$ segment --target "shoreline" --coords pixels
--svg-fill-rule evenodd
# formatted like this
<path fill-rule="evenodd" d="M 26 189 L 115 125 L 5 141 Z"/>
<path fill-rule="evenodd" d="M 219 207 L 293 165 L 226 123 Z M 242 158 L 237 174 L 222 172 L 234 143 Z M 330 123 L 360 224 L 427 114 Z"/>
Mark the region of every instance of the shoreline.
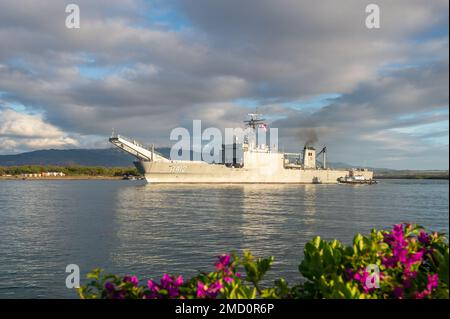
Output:
<path fill-rule="evenodd" d="M 399 176 L 387 177 L 381 176 L 383 177 L 376 177 L 373 179 L 380 180 L 393 179 L 412 180 L 449 180 L 449 178 L 448 176 L 442 177 L 417 177 Z"/>
<path fill-rule="evenodd" d="M 120 176 L 85 176 L 82 175 L 78 176 L 60 176 L 38 177 L 28 177 L 24 178 L 20 176 L 0 176 L 0 180 L 22 180 L 26 181 L 39 180 L 127 180 Z"/>
<path fill-rule="evenodd" d="M 391 175 L 374 175 L 374 179 L 378 180 L 387 179 L 404 179 L 425 180 L 449 180 L 449 176 L 447 175 L 426 175 L 428 174 L 420 175 L 421 174 L 413 175 L 400 174 L 398 175 L 393 174 Z"/>

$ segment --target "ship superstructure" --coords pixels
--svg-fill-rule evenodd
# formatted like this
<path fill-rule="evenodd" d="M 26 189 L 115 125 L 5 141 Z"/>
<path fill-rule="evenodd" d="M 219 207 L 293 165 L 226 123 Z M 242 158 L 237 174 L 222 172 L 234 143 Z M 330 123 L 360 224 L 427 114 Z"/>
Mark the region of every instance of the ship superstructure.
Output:
<path fill-rule="evenodd" d="M 284 184 L 289 183 L 296 184 L 309 183 L 324 184 L 336 183 L 343 178 L 356 175 L 361 176 L 368 180 L 373 180 L 373 172 L 366 169 L 331 169 L 327 167 L 327 150 L 325 146 L 318 154 L 312 145 L 305 145 L 301 153 L 286 153 L 275 150 L 265 143 L 258 143 L 256 139 L 249 139 L 247 135 L 241 144 L 237 143 L 222 146 L 222 163 L 208 163 L 204 161 L 174 160 L 167 158 L 155 151 L 154 147 L 147 147 L 132 139 L 119 135 L 113 134 L 109 140 L 114 145 L 138 158 L 134 163 L 140 173 L 144 176 L 148 183 L 235 183 L 239 184 L 250 183 L 279 183 Z M 249 114 L 250 119 L 244 122 L 248 128 L 254 130 L 267 127 L 266 123 L 260 118 L 259 114 Z M 232 148 L 232 152 L 227 152 L 227 148 Z M 232 158 L 225 158 L 231 154 Z"/>

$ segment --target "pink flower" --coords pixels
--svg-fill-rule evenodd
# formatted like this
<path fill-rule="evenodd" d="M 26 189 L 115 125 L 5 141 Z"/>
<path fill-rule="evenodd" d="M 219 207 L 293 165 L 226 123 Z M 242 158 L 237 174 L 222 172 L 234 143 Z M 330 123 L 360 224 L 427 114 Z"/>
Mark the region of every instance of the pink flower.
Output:
<path fill-rule="evenodd" d="M 366 284 L 369 274 L 366 270 L 364 270 L 361 275 L 361 271 L 356 273 L 354 276 L 354 279 L 358 281 L 362 284 L 364 292 L 367 293 L 371 290 Z M 371 283 L 374 283 L 375 278 L 373 277 L 370 279 L 374 282 Z"/>
<path fill-rule="evenodd" d="M 427 245 L 431 242 L 430 241 L 429 235 L 422 230 L 421 230 L 419 235 L 418 238 L 419 242 L 425 245 Z"/>
<path fill-rule="evenodd" d="M 180 286 L 182 285 L 184 281 L 182 276 L 181 275 L 179 276 L 174 280 L 173 284 L 176 286 Z"/>
<path fill-rule="evenodd" d="M 392 233 L 393 233 L 394 240 L 400 243 L 403 243 L 404 239 L 403 225 L 401 224 L 398 224 L 394 225 Z"/>
<path fill-rule="evenodd" d="M 173 279 L 166 273 L 165 273 L 162 278 L 160 282 L 161 287 L 166 288 L 168 288 L 170 284 L 171 284 Z"/>
<path fill-rule="evenodd" d="M 406 268 L 403 273 L 403 276 L 405 279 L 406 280 L 414 278 L 417 276 L 417 271 L 413 271 L 409 268 Z"/>
<path fill-rule="evenodd" d="M 147 285 L 150 291 L 154 293 L 155 293 L 159 292 L 160 288 L 159 287 L 157 283 L 156 285 L 156 282 L 152 280 L 148 280 Z"/>
<path fill-rule="evenodd" d="M 150 291 L 150 294 L 145 295 L 146 299 L 152 299 L 160 297 L 159 290 L 160 292 L 160 288 L 159 286 L 156 282 L 152 280 L 148 280 L 147 285 Z"/>
<path fill-rule="evenodd" d="M 415 294 L 415 298 L 418 299 L 422 299 L 428 296 L 432 293 L 433 289 L 437 287 L 438 285 L 438 274 L 434 274 L 432 275 L 427 275 L 428 284 L 427 285 L 427 289 L 426 289 L 423 291 Z"/>
<path fill-rule="evenodd" d="M 433 289 L 438 287 L 439 279 L 439 278 L 438 274 L 435 274 L 431 275 L 427 275 L 428 282 L 427 286 L 427 290 L 429 290 L 431 294 L 431 292 Z"/>
<path fill-rule="evenodd" d="M 398 245 L 394 247 L 393 252 L 394 258 L 402 263 L 406 263 L 407 260 L 408 250 L 404 248 L 400 245 Z"/>
<path fill-rule="evenodd" d="M 131 282 L 134 286 L 138 286 L 139 282 L 138 278 L 135 276 L 124 276 L 123 278 L 123 282 Z"/>
<path fill-rule="evenodd" d="M 219 282 L 221 281 L 217 281 L 212 284 L 211 283 L 209 290 L 208 288 L 207 294 L 209 298 L 216 298 L 220 291 L 223 287 L 223 285 Z"/>
<path fill-rule="evenodd" d="M 218 256 L 219 261 L 215 263 L 216 269 L 219 270 L 225 269 L 229 264 L 231 259 L 231 256 L 227 254 L 223 254 L 223 255 Z"/>
<path fill-rule="evenodd" d="M 200 298 L 205 298 L 206 296 L 207 286 L 205 285 L 200 281 L 198 281 L 197 286 L 197 297 Z"/>
<path fill-rule="evenodd" d="M 179 291 L 178 287 L 170 287 L 166 290 L 168 290 L 168 294 L 169 298 L 174 298 L 178 296 L 179 295 Z"/>
<path fill-rule="evenodd" d="M 417 263 L 417 262 L 421 261 L 424 253 L 424 251 L 419 251 L 415 253 L 410 255 L 409 260 L 409 262 L 413 263 Z"/>
<path fill-rule="evenodd" d="M 417 293 L 415 295 L 415 299 L 423 299 L 431 293 L 427 290 L 423 290 L 425 291 Z"/>
<path fill-rule="evenodd" d="M 224 277 L 224 281 L 227 283 L 230 283 L 234 281 L 234 279 L 230 277 Z"/>
<path fill-rule="evenodd" d="M 198 281 L 197 286 L 197 297 L 200 298 L 216 298 L 220 291 L 223 287 L 223 284 L 218 280 L 210 285 L 209 287 L 200 281 Z"/>

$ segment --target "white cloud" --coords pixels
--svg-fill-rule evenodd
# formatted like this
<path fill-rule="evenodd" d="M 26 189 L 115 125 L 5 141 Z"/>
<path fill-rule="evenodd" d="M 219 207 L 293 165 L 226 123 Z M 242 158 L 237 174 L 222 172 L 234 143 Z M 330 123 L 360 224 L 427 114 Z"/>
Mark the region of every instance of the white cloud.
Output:
<path fill-rule="evenodd" d="M 14 152 L 33 149 L 52 148 L 61 148 L 71 146 L 76 146 L 79 144 L 77 140 L 70 137 L 60 129 L 44 121 L 42 116 L 26 114 L 10 109 L 0 109 L 0 152 Z"/>

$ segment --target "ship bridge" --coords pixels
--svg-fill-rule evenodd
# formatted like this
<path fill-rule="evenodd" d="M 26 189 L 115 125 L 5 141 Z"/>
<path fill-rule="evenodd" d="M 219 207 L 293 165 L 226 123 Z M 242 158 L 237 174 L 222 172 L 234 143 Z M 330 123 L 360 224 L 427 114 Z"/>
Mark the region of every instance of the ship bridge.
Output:
<path fill-rule="evenodd" d="M 135 140 L 117 134 L 110 137 L 109 141 L 117 147 L 134 156 L 140 160 L 147 161 L 165 161 L 169 162 L 170 160 L 166 158 L 154 150 L 153 146 L 149 149 Z"/>

